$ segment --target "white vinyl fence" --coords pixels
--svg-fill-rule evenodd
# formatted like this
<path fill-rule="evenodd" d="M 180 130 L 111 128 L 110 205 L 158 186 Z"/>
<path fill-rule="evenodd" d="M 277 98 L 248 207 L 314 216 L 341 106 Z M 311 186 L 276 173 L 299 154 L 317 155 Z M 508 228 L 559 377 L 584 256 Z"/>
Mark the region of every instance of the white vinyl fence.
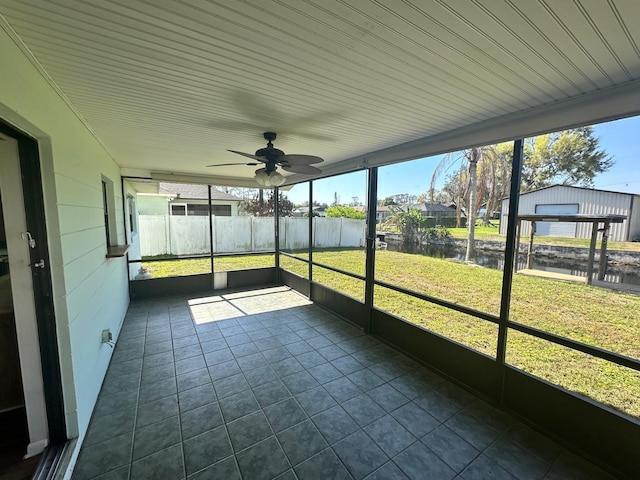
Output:
<path fill-rule="evenodd" d="M 193 255 L 209 253 L 209 221 L 207 216 L 178 216 L 140 215 L 139 223 L 140 252 L 142 256 L 171 255 Z M 274 219 L 266 217 L 232 216 L 226 217 L 213 217 L 213 253 L 232 253 L 274 250 Z M 319 248 L 342 247 L 365 247 L 365 221 L 343 218 L 335 218 L 313 217 L 314 246 Z M 308 248 L 308 218 L 282 217 L 280 221 L 280 248 L 284 250 L 295 250 Z"/>

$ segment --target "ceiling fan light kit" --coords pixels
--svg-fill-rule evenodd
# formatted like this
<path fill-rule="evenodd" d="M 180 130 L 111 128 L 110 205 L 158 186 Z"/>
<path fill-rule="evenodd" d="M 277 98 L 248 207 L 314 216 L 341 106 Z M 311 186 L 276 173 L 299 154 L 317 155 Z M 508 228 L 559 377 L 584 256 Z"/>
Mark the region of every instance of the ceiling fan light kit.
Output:
<path fill-rule="evenodd" d="M 256 170 L 254 180 L 261 186 L 271 187 L 274 186 L 279 186 L 283 184 L 285 180 L 284 176 L 279 173 L 275 171 L 268 173 L 266 168 L 263 168 Z"/>
<path fill-rule="evenodd" d="M 277 171 L 277 167 L 281 166 L 283 170 L 295 173 L 310 175 L 322 174 L 321 170 L 311 165 L 325 161 L 321 158 L 316 156 L 296 154 L 288 155 L 281 150 L 274 147 L 272 142 L 276 139 L 276 133 L 272 132 L 264 132 L 263 136 L 267 142 L 267 146 L 258 150 L 253 154 L 232 150 L 227 151 L 258 161 L 266 166 L 255 171 L 254 179 L 258 185 L 266 187 L 273 187 L 282 185 L 285 181 L 285 177 Z M 229 164 L 207 165 L 210 167 L 236 165 L 243 165 L 252 166 L 259 165 L 259 163 L 251 162 L 242 164 Z"/>

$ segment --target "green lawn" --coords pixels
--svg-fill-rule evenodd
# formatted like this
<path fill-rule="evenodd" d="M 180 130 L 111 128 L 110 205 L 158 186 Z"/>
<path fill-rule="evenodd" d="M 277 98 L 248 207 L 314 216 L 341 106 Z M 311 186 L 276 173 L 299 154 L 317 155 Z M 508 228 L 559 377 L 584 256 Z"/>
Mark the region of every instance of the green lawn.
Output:
<path fill-rule="evenodd" d="M 635 358 L 640 358 L 640 297 L 590 286 L 566 283 L 540 278 L 516 275 L 514 279 L 511 308 L 512 320 Z M 510 364 L 573 391 L 583 394 L 640 419 L 640 373 L 515 331 L 510 331 L 508 339 L 507 360 Z M 499 313 L 502 272 L 445 260 L 388 251 L 376 251 L 376 278 L 380 280 L 496 315 Z M 487 355 L 495 357 L 497 328 L 495 324 L 376 286 L 374 299 L 376 307 L 459 342 Z M 365 259 L 364 250 L 314 251 L 314 261 L 364 275 Z M 364 296 L 364 282 L 314 265 L 313 279 L 361 301 Z M 171 262 L 145 262 L 144 266 L 155 276 L 209 272 L 209 259 Z M 273 255 L 216 259 L 216 270 L 273 266 Z M 306 263 L 282 256 L 281 267 L 306 277 L 309 270 Z"/>
<path fill-rule="evenodd" d="M 142 266 L 154 278 L 191 275 L 206 273 L 210 273 L 211 269 L 211 263 L 209 258 L 203 258 L 201 259 L 195 259 L 168 261 L 153 261 L 153 259 L 147 259 L 142 262 Z M 273 267 L 275 262 L 273 253 L 272 254 L 256 255 L 233 257 L 219 257 L 214 259 L 214 267 L 217 272 L 268 267 Z"/>
<path fill-rule="evenodd" d="M 551 245 L 577 247 L 589 248 L 590 244 L 590 239 L 583 239 L 558 237 L 536 236 L 534 240 L 534 245 Z M 475 238 L 479 240 L 504 242 L 507 236 L 499 234 L 499 227 L 476 226 L 475 231 Z M 640 242 L 614 242 L 608 242 L 608 250 L 619 250 L 640 252 Z M 452 237 L 458 239 L 466 239 L 468 234 L 467 228 L 450 228 L 449 231 Z M 523 236 L 520 243 L 528 244 L 529 240 L 529 236 Z M 601 243 L 598 240 L 598 249 Z"/>

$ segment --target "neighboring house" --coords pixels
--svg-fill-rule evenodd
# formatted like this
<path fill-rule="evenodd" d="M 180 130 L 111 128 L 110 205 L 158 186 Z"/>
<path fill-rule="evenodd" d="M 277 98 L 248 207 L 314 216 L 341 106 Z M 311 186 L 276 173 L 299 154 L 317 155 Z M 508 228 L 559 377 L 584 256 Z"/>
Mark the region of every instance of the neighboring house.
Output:
<path fill-rule="evenodd" d="M 308 216 L 309 207 L 297 207 L 292 212 L 292 217 L 303 217 Z M 327 207 L 323 205 L 321 206 L 314 206 L 313 211 L 316 216 L 325 217 L 326 215 L 326 211 Z"/>
<path fill-rule="evenodd" d="M 609 236 L 609 241 L 631 241 L 640 237 L 640 195 L 580 187 L 560 185 L 555 185 L 521 194 L 519 202 L 519 214 L 563 214 L 624 215 L 628 217 L 622 224 L 612 224 Z M 576 238 L 590 238 L 592 226 L 588 223 L 562 222 L 536 222 L 536 235 Z M 500 233 L 505 235 L 507 226 L 508 208 L 509 199 L 502 199 L 502 220 L 500 224 Z M 523 222 L 521 234 L 528 235 L 530 231 L 530 222 Z"/>
<path fill-rule="evenodd" d="M 431 217 L 435 217 L 436 224 L 442 224 L 442 218 L 456 218 L 456 209 L 455 205 L 434 204 L 428 203 L 424 204 L 420 204 L 420 210 L 423 216 Z"/>
<path fill-rule="evenodd" d="M 158 186 L 158 192 L 153 194 L 145 193 L 139 194 L 139 209 L 140 215 L 201 216 L 206 216 L 208 212 L 208 189 L 207 185 L 188 184 L 166 183 L 161 182 Z M 211 197 L 212 213 L 217 216 L 238 216 L 238 206 L 242 199 L 212 187 Z"/>
<path fill-rule="evenodd" d="M 456 218 L 456 209 L 455 204 L 446 205 L 442 204 L 418 203 L 420 204 L 406 205 L 397 205 L 377 206 L 376 213 L 377 222 L 379 223 L 383 222 L 393 214 L 393 210 L 400 209 L 406 210 L 409 207 L 419 210 L 424 217 L 434 217 L 437 225 L 442 224 L 442 218 Z"/>
<path fill-rule="evenodd" d="M 376 219 L 377 223 L 383 223 L 388 218 L 392 215 L 392 210 L 391 212 L 390 206 L 377 206 L 376 211 Z"/>

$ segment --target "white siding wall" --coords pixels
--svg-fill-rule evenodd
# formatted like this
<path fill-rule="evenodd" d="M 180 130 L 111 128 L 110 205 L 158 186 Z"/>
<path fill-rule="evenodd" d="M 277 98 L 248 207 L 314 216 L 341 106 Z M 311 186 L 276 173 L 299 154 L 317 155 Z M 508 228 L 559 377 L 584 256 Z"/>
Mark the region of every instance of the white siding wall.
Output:
<path fill-rule="evenodd" d="M 40 149 L 54 292 L 54 303 L 61 360 L 66 421 L 69 437 L 84 436 L 113 349 L 100 343 L 100 331 L 109 327 L 117 336 L 128 305 L 128 295 L 125 258 L 106 259 L 106 240 L 104 231 L 101 186 L 102 175 L 114 183 L 118 243 L 124 242 L 124 234 L 119 167 L 94 137 L 7 34 L 0 27 L 0 57 L 3 63 L 0 78 L 0 117 L 39 140 Z"/>
<path fill-rule="evenodd" d="M 535 214 L 535 208 L 537 204 L 579 204 L 579 214 L 608 215 L 613 214 L 630 216 L 631 195 L 587 189 L 560 186 L 556 186 L 525 194 L 520 196 L 519 215 Z M 620 224 L 612 224 L 609 240 L 614 241 L 627 241 L 627 226 L 629 219 Z M 592 223 L 578 223 L 576 229 L 576 238 L 590 238 Z M 504 199 L 502 203 L 502 214 L 500 228 L 500 233 L 506 234 L 508 210 L 508 199 Z M 522 222 L 522 235 L 529 235 L 530 222 Z M 636 209 L 640 208 L 636 205 Z"/>

